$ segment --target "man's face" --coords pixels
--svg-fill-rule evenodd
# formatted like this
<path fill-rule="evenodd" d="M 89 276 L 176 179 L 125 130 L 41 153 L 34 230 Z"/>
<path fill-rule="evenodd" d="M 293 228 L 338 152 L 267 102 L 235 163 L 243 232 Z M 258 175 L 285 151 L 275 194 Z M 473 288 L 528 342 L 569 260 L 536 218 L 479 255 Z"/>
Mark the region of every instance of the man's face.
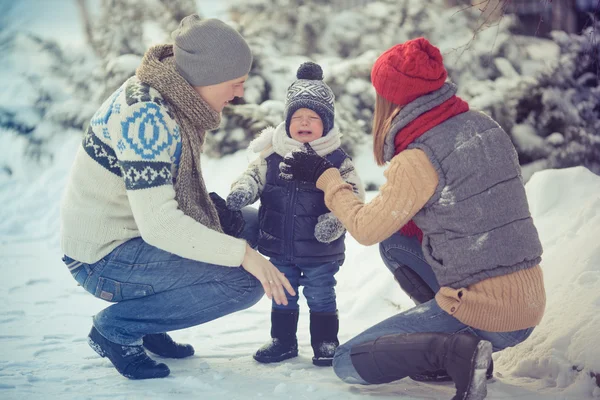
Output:
<path fill-rule="evenodd" d="M 323 124 L 321 119 L 317 113 L 307 108 L 299 108 L 291 117 L 289 129 L 291 138 L 302 143 L 307 143 L 320 138 L 323 136 Z"/>
<path fill-rule="evenodd" d="M 228 81 L 213 85 L 207 86 L 197 86 L 193 88 L 208 104 L 213 110 L 220 113 L 226 105 L 236 97 L 243 97 L 244 93 L 244 84 L 248 77 L 248 75 L 244 75 L 244 76 Z"/>

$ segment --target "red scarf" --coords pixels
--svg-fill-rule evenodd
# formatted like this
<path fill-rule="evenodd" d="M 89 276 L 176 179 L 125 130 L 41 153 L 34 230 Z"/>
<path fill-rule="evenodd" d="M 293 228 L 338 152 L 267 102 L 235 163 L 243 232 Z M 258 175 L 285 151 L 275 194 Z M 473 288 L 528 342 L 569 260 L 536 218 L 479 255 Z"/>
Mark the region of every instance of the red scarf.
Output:
<path fill-rule="evenodd" d="M 452 117 L 465 112 L 469 110 L 468 103 L 456 96 L 452 96 L 451 98 L 421 115 L 403 128 L 396 134 L 394 142 L 395 146 L 394 156 L 404 150 L 416 139 L 432 128 Z M 417 236 L 420 242 L 423 240 L 423 233 L 412 219 L 399 230 L 404 236 Z"/>

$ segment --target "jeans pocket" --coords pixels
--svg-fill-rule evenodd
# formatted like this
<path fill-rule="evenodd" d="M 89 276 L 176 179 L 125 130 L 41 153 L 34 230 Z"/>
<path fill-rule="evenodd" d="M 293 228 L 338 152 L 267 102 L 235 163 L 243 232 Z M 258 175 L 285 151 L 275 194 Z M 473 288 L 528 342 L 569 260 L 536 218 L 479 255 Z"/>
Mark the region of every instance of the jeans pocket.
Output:
<path fill-rule="evenodd" d="M 102 277 L 100 277 L 96 288 L 95 295 L 97 297 L 110 302 L 117 302 L 134 299 L 147 296 L 154 294 L 154 291 L 151 285 L 130 283 L 125 283 Z"/>

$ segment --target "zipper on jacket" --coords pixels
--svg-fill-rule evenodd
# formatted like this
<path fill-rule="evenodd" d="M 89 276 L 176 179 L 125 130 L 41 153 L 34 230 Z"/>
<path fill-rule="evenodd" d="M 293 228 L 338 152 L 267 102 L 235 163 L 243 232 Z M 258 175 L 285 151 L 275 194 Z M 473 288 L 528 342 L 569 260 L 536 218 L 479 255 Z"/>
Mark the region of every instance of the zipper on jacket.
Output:
<path fill-rule="evenodd" d="M 298 189 L 298 183 L 294 181 L 290 183 L 289 189 L 290 187 L 289 201 L 288 205 L 289 207 L 285 217 L 286 225 L 284 229 L 285 235 L 285 245 L 284 247 L 286 256 L 285 258 L 290 262 L 293 258 L 293 241 L 294 221 L 296 216 L 295 213 L 296 210 L 295 205 Z"/>

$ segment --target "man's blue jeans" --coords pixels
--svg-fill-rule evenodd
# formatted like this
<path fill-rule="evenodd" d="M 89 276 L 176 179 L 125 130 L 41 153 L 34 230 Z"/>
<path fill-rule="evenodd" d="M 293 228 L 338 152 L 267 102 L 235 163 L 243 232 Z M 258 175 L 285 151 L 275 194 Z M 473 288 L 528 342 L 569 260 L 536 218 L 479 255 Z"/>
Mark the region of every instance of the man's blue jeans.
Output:
<path fill-rule="evenodd" d="M 384 335 L 427 332 L 444 333 L 452 334 L 462 332 L 470 333 L 491 342 L 494 351 L 498 351 L 518 344 L 528 338 L 533 330 L 532 328 L 510 332 L 488 332 L 473 328 L 464 324 L 440 308 L 436 301 L 432 299 L 409 310 L 391 317 L 373 326 L 337 348 L 333 362 L 334 370 L 337 376 L 348 383 L 369 384 L 360 377 L 351 362 L 350 351 L 353 346 L 374 340 Z M 419 241 L 414 237 L 407 237 L 397 233 L 380 243 L 380 253 L 386 266 L 393 272 L 400 264 L 408 266 L 420 275 L 426 281 L 436 293 L 439 289 L 439 285 L 431 268 L 424 259 Z"/>
<path fill-rule="evenodd" d="M 341 263 L 340 261 L 336 261 L 314 264 L 299 264 L 282 261 L 272 258 L 271 261 L 286 277 L 296 292 L 294 297 L 285 291 L 289 305 L 278 305 L 273 300 L 272 305 L 273 309 L 286 310 L 298 310 L 298 286 L 304 286 L 303 293 L 306 299 L 310 311 L 318 313 L 327 312 L 337 312 L 335 286 L 337 282 L 334 276 L 339 270 Z"/>
<path fill-rule="evenodd" d="M 149 245 L 140 238 L 134 238 L 122 244 L 101 260 L 93 264 L 83 264 L 72 272 L 74 279 L 86 290 L 95 296 L 115 303 L 94 316 L 93 323 L 98 332 L 112 342 L 124 345 L 141 345 L 144 334 L 167 332 L 202 324 L 233 312 L 245 309 L 257 303 L 265 293 L 259 281 L 241 267 L 225 267 L 186 259 Z M 257 210 L 246 207 L 243 212 L 246 223 L 242 237 L 254 246 L 258 237 Z M 65 256 L 65 264 L 71 264 L 76 261 Z"/>

